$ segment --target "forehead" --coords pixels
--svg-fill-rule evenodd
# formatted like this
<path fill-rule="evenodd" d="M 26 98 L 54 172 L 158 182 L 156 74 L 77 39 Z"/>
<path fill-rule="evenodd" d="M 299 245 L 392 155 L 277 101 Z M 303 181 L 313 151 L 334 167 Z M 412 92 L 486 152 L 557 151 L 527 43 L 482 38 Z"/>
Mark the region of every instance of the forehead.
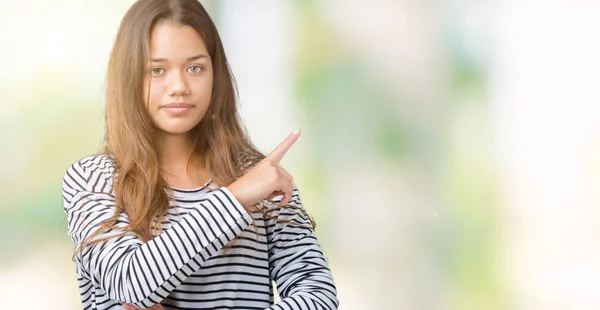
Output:
<path fill-rule="evenodd" d="M 150 41 L 150 52 L 151 58 L 163 58 L 171 60 L 185 59 L 191 56 L 201 54 L 209 55 L 208 54 L 205 42 L 195 29 L 189 26 L 177 24 L 170 21 L 162 21 L 155 25 L 151 32 Z"/>

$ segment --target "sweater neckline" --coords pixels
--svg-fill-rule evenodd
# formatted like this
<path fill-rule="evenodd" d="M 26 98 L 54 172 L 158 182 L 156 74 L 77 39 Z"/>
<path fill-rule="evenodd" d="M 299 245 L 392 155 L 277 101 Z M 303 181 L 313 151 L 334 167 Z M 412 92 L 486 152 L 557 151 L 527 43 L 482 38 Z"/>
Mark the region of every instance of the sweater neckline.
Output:
<path fill-rule="evenodd" d="M 187 193 L 194 193 L 202 191 L 208 187 L 213 181 L 213 178 L 211 178 L 206 182 L 201 186 L 201 187 L 189 189 L 184 188 L 180 188 L 171 186 L 169 186 L 169 188 L 176 192 Z"/>

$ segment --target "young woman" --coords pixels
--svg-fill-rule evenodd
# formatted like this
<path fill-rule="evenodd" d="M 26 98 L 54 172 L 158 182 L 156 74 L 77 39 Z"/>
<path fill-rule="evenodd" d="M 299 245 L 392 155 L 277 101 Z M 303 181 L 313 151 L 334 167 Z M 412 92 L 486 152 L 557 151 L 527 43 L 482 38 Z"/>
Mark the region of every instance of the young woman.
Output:
<path fill-rule="evenodd" d="M 236 96 L 232 77 L 216 27 L 200 3 L 195 0 L 138 0 L 124 16 L 110 58 L 107 75 L 106 146 L 103 154 L 83 158 L 67 168 L 63 183 L 63 200 L 68 223 L 68 234 L 77 247 L 74 256 L 83 309 L 337 309 L 338 303 L 332 275 L 314 234 L 312 222 L 305 212 L 290 176 L 278 163 L 301 133 L 297 130 L 265 157 L 256 149 L 243 131 L 236 108 Z M 281 300 L 274 305 L 272 279 L 276 284 Z"/>

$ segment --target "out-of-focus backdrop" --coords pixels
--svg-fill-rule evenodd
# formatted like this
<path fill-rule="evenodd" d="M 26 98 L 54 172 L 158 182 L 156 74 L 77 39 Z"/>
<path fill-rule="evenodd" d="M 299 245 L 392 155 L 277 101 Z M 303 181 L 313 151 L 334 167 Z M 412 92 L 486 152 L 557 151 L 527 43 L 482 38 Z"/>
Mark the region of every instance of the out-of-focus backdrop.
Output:
<path fill-rule="evenodd" d="M 342 309 L 535 309 L 600 309 L 600 121 L 600 3 L 596 1 L 354 0 L 301 0 L 209 1 L 203 1 L 218 25 L 239 87 L 241 111 L 253 140 L 266 153 L 297 126 L 304 133 L 282 164 L 294 175 L 306 207 L 318 222 L 317 232 L 337 282 Z M 103 136 L 104 70 L 119 22 L 133 0 L 75 1 L 2 1 L 0 5 L 0 197 L 0 297 L 4 309 L 81 309 L 61 199 L 61 180 L 66 167 L 77 159 L 101 150 Z"/>

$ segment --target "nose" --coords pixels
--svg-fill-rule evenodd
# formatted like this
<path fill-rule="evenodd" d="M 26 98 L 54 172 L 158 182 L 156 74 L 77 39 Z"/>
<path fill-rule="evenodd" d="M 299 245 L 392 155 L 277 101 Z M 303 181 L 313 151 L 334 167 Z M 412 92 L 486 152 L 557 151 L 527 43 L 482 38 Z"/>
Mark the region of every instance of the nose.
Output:
<path fill-rule="evenodd" d="M 171 96 L 181 96 L 189 94 L 189 86 L 187 81 L 184 75 L 176 71 L 169 74 L 168 93 Z"/>

